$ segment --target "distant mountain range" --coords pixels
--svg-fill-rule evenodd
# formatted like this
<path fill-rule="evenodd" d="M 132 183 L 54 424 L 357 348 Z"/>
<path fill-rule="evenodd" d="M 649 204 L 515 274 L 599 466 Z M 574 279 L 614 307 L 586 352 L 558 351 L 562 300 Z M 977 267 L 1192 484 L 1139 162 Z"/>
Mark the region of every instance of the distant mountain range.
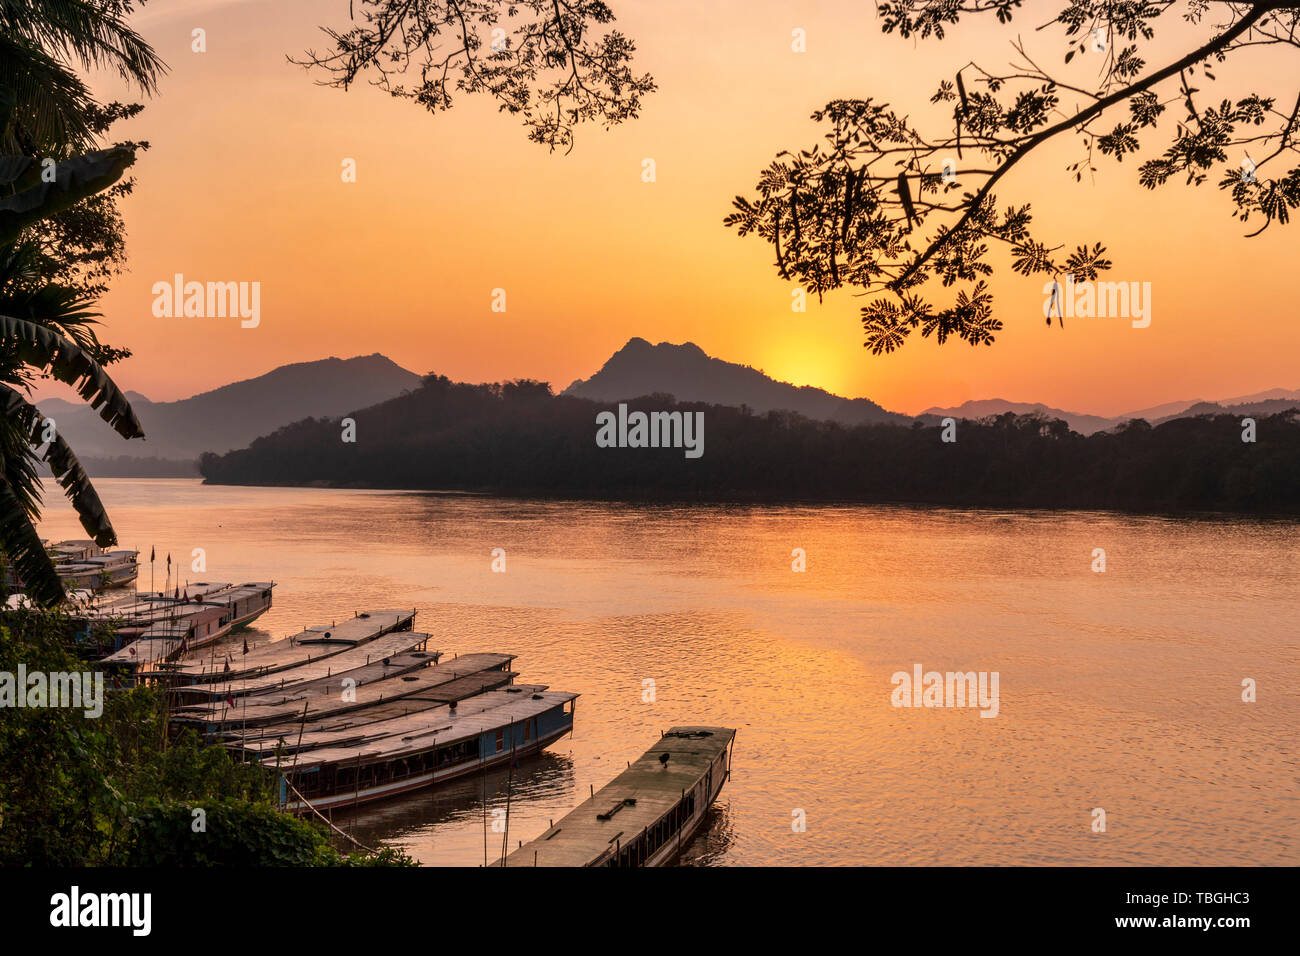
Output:
<path fill-rule="evenodd" d="M 872 424 L 906 424 L 910 417 L 889 411 L 869 400 L 844 398 L 812 386 L 799 386 L 777 381 L 751 367 L 711 357 L 693 343 L 677 345 L 665 342 L 655 345 L 634 336 L 590 378 L 573 382 L 562 394 L 596 401 L 613 402 L 656 394 L 671 394 L 678 402 L 699 402 L 748 408 L 759 413 L 777 410 L 793 411 L 811 419 L 834 421 L 847 425 Z"/>
<path fill-rule="evenodd" d="M 1087 435 L 1114 428 L 1132 419 L 1143 419 L 1154 426 L 1174 419 L 1195 417 L 1200 415 L 1229 413 L 1241 416 L 1263 417 L 1300 405 L 1300 389 L 1292 390 L 1277 388 L 1251 395 L 1222 399 L 1216 402 L 1195 400 L 1168 403 L 1110 418 L 1068 411 L 1037 403 L 1020 403 L 997 399 L 969 401 L 959 406 L 945 408 L 935 407 L 928 409 L 916 418 L 930 425 L 945 417 L 976 420 L 1009 412 L 1020 415 L 1039 415 L 1065 420 L 1072 430 Z"/>
<path fill-rule="evenodd" d="M 651 343 L 639 337 L 633 338 L 588 379 L 575 381 L 562 394 L 605 402 L 614 402 L 661 393 L 672 395 L 679 401 L 750 407 L 753 411 L 790 410 L 815 420 L 835 421 L 847 425 L 870 424 L 904 424 L 917 420 L 930 425 L 945 417 L 976 420 L 1009 412 L 1021 415 L 1038 415 L 1065 420 L 1072 430 L 1087 435 L 1113 428 L 1139 417 L 1154 425 L 1176 418 L 1218 413 L 1265 416 L 1300 404 L 1300 390 L 1277 389 L 1213 402 L 1198 399 L 1168 403 L 1110 418 L 1064 410 L 1039 403 L 1012 402 L 1002 399 L 979 400 L 948 408 L 932 407 L 914 418 L 886 410 L 871 400 L 845 398 L 814 387 L 779 382 L 753 368 L 711 357 L 694 344 Z"/>
<path fill-rule="evenodd" d="M 334 417 L 393 398 L 419 386 L 422 377 L 403 368 L 379 353 L 346 359 L 332 358 L 281 366 L 263 375 L 177 401 L 153 402 L 136 392 L 127 393 L 146 433 L 146 440 L 125 442 L 86 405 L 54 398 L 37 402 L 42 413 L 53 420 L 91 475 L 125 475 L 148 476 L 198 474 L 196 460 L 203 451 L 223 452 L 247 446 L 251 441 L 289 423 L 309 417 Z"/>
<path fill-rule="evenodd" d="M 420 386 L 421 377 L 377 353 L 347 359 L 331 358 L 282 366 L 263 375 L 173 402 L 152 402 L 136 392 L 127 392 L 148 436 L 144 442 L 124 442 L 85 405 L 50 398 L 37 404 L 53 420 L 93 476 L 155 476 L 198 475 L 196 460 L 202 452 L 222 453 L 248 446 L 253 440 L 306 418 L 334 418 L 387 401 Z M 1009 413 L 1059 418 L 1084 436 L 1114 428 L 1131 419 L 1142 418 L 1155 425 L 1177 418 L 1227 413 L 1262 417 L 1300 405 L 1300 390 L 1276 389 L 1212 402 L 1199 399 L 1167 403 L 1114 417 L 1078 413 L 1041 404 L 992 399 L 971 401 L 952 407 L 931 407 L 916 418 L 888 410 L 868 399 L 840 397 L 823 389 L 778 381 L 752 367 L 711 357 L 695 344 L 652 343 L 634 336 L 591 377 L 575 381 L 560 394 L 609 404 L 653 395 L 671 395 L 677 402 L 744 407 L 757 414 L 789 410 L 810 419 L 836 422 L 844 425 L 934 423 L 945 417 L 976 420 Z"/>

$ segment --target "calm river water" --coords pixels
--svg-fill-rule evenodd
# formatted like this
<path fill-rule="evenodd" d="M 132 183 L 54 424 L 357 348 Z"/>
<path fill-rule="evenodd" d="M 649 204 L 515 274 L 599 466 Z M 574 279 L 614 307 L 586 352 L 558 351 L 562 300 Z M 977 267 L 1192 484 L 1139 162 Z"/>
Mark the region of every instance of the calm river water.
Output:
<path fill-rule="evenodd" d="M 483 813 L 510 803 L 509 845 L 531 838 L 607 781 L 673 723 L 712 723 L 738 727 L 733 768 L 708 832 L 690 849 L 690 862 L 714 864 L 1299 864 L 1300 598 L 1297 523 L 1230 519 L 1176 520 L 1091 513 L 1013 513 L 884 507 L 655 506 L 511 500 L 389 492 L 211 487 L 190 480 L 97 480 L 124 546 L 158 551 L 159 585 L 166 553 L 194 580 L 276 580 L 275 604 L 251 634 L 264 641 L 367 608 L 416 607 L 416 624 L 443 652 L 515 652 L 521 680 L 580 693 L 574 734 L 515 771 L 383 804 L 340 823 L 364 842 L 398 844 L 427 864 L 478 865 L 500 854 L 502 834 L 485 834 Z M 891 705 L 892 674 L 923 670 L 998 672 L 1000 709 L 993 720 L 970 708 L 904 708 Z M 85 537 L 66 503 L 50 489 L 42 535 Z M 205 549 L 208 574 L 189 573 L 194 548 Z M 506 573 L 491 571 L 494 548 L 506 550 Z M 1246 678 L 1256 681 L 1258 701 L 1242 702 Z M 793 549 L 806 553 L 806 572 L 792 572 Z M 1106 811 L 1106 832 L 1092 832 L 1096 808 Z M 1092 571 L 1096 548 L 1105 549 L 1106 573 Z M 654 702 L 642 701 L 645 680 L 654 680 Z"/>

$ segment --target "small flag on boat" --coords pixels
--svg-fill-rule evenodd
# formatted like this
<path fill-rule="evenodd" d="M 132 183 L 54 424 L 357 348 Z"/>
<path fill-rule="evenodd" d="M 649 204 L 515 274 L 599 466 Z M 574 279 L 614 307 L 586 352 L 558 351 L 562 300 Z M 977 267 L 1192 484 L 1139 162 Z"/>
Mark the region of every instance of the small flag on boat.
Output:
<path fill-rule="evenodd" d="M 179 649 L 181 653 L 185 653 L 188 648 L 188 637 L 187 635 L 182 638 Z"/>
<path fill-rule="evenodd" d="M 153 563 L 155 559 L 155 547 L 151 546 L 150 562 Z"/>
<path fill-rule="evenodd" d="M 248 644 L 247 637 L 245 637 L 243 643 L 243 655 L 249 653 L 249 649 Z"/>
<path fill-rule="evenodd" d="M 230 665 L 229 658 L 227 658 L 224 664 L 223 671 L 224 673 L 228 673 L 231 670 Z"/>
<path fill-rule="evenodd" d="M 228 692 L 227 703 L 230 709 L 234 709 L 236 705 L 232 694 Z"/>

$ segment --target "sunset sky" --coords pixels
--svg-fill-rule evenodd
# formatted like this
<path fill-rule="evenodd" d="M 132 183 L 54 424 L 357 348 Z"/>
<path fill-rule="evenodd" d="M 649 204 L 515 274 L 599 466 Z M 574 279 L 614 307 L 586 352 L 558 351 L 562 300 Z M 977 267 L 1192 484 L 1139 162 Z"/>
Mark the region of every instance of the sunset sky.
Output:
<path fill-rule="evenodd" d="M 928 105 L 933 89 L 971 59 L 1001 69 L 1013 54 L 1008 41 L 1024 35 L 1042 64 L 1059 64 L 1066 47 L 1058 32 L 1035 32 L 1051 5 L 1035 2 L 1007 28 L 988 16 L 960 25 L 942 42 L 883 35 L 870 2 L 742 0 L 610 0 L 620 27 L 638 44 L 636 65 L 659 82 L 639 119 L 611 130 L 584 125 L 569 156 L 529 143 L 523 126 L 486 101 L 466 99 L 438 117 L 362 84 L 348 92 L 322 87 L 285 56 L 324 46 L 319 25 L 346 26 L 347 0 L 213 1 L 154 0 L 133 21 L 171 68 L 143 115 L 114 132 L 152 144 L 134 166 L 138 190 L 125 204 L 131 265 L 103 301 L 107 339 L 136 353 L 112 373 L 119 384 L 157 401 L 181 398 L 294 361 L 382 352 L 407 368 L 468 381 L 540 378 L 560 389 L 592 372 L 630 337 L 697 344 L 712 355 L 907 413 L 993 396 L 1109 415 L 1177 399 L 1220 398 L 1276 387 L 1296 388 L 1300 333 L 1293 292 L 1299 235 L 1294 224 L 1249 241 L 1215 185 L 1145 191 L 1136 184 L 1137 162 L 1099 161 L 1095 182 L 1076 183 L 1063 167 L 1081 157 L 1080 143 L 1068 137 L 1020 165 L 998 189 L 1000 204 L 1031 201 L 1041 237 L 1055 243 L 1104 242 L 1115 265 L 1107 279 L 1153 283 L 1153 320 L 1145 330 L 1120 319 L 1074 319 L 1063 329 L 1044 326 L 1042 278 L 1022 279 L 1001 266 L 991 283 L 1004 330 L 992 348 L 914 339 L 898 354 L 874 357 L 864 348 L 858 310 L 865 300 L 842 290 L 801 314 L 790 312 L 790 283 L 777 276 L 770 247 L 722 226 L 734 195 L 750 192 L 759 172 L 780 150 L 810 147 L 821 134 L 807 115 L 834 97 L 874 97 L 939 130 L 947 109 Z M 260 281 L 261 325 L 242 330 L 237 319 L 153 317 L 151 285 L 179 273 L 198 281 Z M 1202 95 L 1207 103 L 1255 89 L 1294 97 L 1295 62 L 1253 53 L 1251 83 L 1229 64 Z M 96 84 L 104 100 L 132 95 L 101 77 Z M 1196 32 L 1172 21 L 1170 53 Z M 189 50 L 194 27 L 207 30 L 207 53 Z M 807 30 L 807 53 L 791 52 L 791 30 Z M 357 160 L 358 182 L 341 182 L 342 159 Z M 507 313 L 490 311 L 492 289 L 507 291 Z M 641 182 L 642 159 L 656 160 L 657 183 Z"/>

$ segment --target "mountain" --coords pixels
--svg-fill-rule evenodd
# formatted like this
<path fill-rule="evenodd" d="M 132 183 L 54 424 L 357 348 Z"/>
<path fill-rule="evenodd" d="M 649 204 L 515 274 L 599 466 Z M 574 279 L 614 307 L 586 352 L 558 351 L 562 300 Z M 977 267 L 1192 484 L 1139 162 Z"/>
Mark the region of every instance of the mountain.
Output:
<path fill-rule="evenodd" d="M 419 386 L 422 377 L 401 367 L 386 357 L 378 353 L 346 359 L 331 358 L 282 366 L 258 377 L 234 383 L 178 401 L 151 402 L 137 393 L 128 393 L 145 432 L 145 440 L 124 441 L 87 406 L 52 398 L 37 403 L 44 414 L 54 419 L 61 435 L 66 439 L 92 474 L 104 472 L 93 466 L 111 458 L 113 474 L 123 475 L 122 455 L 139 460 L 147 475 L 158 474 L 159 460 L 171 460 L 184 467 L 180 473 L 197 473 L 193 463 L 203 451 L 223 452 L 248 445 L 254 439 L 284 425 L 308 417 L 334 417 L 388 400 Z"/>
<path fill-rule="evenodd" d="M 1126 420 L 1137 419 L 1143 419 L 1149 422 L 1166 419 L 1184 413 L 1188 409 L 1202 402 L 1202 399 L 1196 399 L 1164 403 L 1153 407 L 1132 411 L 1112 420 L 1118 423 Z"/>
<path fill-rule="evenodd" d="M 945 417 L 974 420 L 995 416 L 1009 412 L 1019 415 L 1038 415 L 1066 421 L 1072 430 L 1087 436 L 1114 426 L 1119 421 L 1098 416 L 1071 412 L 1036 403 L 1020 403 L 999 399 L 968 401 L 959 406 L 947 408 L 933 407 L 923 412 L 919 418 L 928 424 Z"/>
<path fill-rule="evenodd" d="M 866 399 L 847 399 L 815 387 L 780 382 L 751 367 L 711 357 L 692 342 L 679 345 L 663 342 L 656 345 L 634 336 L 589 379 L 575 381 L 561 394 L 601 402 L 616 402 L 657 394 L 672 395 L 678 402 L 697 402 L 738 407 L 743 405 L 759 413 L 777 410 L 793 411 L 811 419 L 835 421 L 847 425 L 870 424 L 905 424 L 910 417 L 891 412 Z"/>
<path fill-rule="evenodd" d="M 1085 436 L 1112 429 L 1130 420 L 1143 419 L 1154 425 L 1178 419 L 1206 415 L 1268 416 L 1300 405 L 1300 391 L 1277 388 L 1251 395 L 1214 401 L 1196 400 L 1172 402 L 1110 418 L 1067 411 L 1037 403 L 1020 403 L 999 399 L 968 401 L 959 406 L 945 408 L 933 407 L 920 414 L 917 419 L 927 424 L 933 424 L 943 417 L 976 420 L 1010 412 L 1020 415 L 1038 415 L 1065 420 L 1073 430 Z"/>
<path fill-rule="evenodd" d="M 922 502 L 955 506 L 1300 513 L 1300 416 L 1284 413 L 1259 420 L 1260 442 L 1245 453 L 1235 416 L 1207 416 L 1083 437 L 1059 421 L 1045 428 L 1040 418 L 1009 415 L 963 425 L 960 443 L 944 443 L 939 428 L 916 424 L 878 424 L 842 429 L 800 416 L 750 414 L 734 406 L 674 402 L 661 394 L 632 399 L 618 429 L 599 421 L 609 402 L 551 393 L 547 384 L 530 381 L 470 385 L 430 374 L 418 389 L 355 414 L 365 448 L 339 441 L 338 421 L 306 420 L 286 426 L 240 450 L 201 456 L 200 469 L 207 482 L 223 484 L 406 489 L 625 501 L 803 501 Z"/>
<path fill-rule="evenodd" d="M 1178 414 L 1169 415 L 1158 419 L 1150 420 L 1152 424 L 1159 424 L 1179 418 L 1207 415 L 1217 415 L 1230 414 L 1236 417 L 1266 417 L 1293 408 L 1300 407 L 1300 395 L 1295 398 L 1276 398 L 1239 402 L 1232 400 L 1225 400 L 1218 402 L 1198 402 Z M 1286 390 L 1276 389 L 1267 394 L 1280 392 L 1285 394 Z"/>

